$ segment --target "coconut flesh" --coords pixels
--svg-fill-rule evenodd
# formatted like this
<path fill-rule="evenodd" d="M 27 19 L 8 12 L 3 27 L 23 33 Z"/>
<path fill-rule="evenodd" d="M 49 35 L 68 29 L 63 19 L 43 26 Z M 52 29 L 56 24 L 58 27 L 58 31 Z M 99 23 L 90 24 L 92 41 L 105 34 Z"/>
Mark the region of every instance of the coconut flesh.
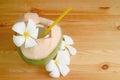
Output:
<path fill-rule="evenodd" d="M 28 59 L 33 60 L 41 60 L 46 58 L 50 58 L 48 57 L 51 53 L 52 55 L 52 53 L 56 48 L 60 42 L 62 34 L 61 29 L 57 24 L 55 27 L 53 27 L 50 33 L 50 37 L 46 38 L 40 38 L 36 40 L 37 43 L 38 44 L 33 47 L 29 48 L 25 48 L 23 44 L 20 48 L 20 54 L 21 52 L 23 56 Z M 25 21 L 29 19 L 29 18 L 33 20 L 35 22 L 36 22 L 37 25 L 39 23 L 42 24 L 49 26 L 53 21 L 49 20 L 45 18 L 39 17 L 37 14 L 33 13 L 28 13 L 24 15 L 24 19 Z M 40 31 L 43 29 L 41 28 L 39 31 Z"/>

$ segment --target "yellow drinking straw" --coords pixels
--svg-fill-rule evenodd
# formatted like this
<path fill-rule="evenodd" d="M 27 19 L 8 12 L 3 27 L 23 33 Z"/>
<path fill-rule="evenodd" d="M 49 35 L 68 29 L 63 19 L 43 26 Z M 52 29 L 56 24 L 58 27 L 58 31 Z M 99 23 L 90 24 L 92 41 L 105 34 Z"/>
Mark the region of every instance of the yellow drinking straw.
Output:
<path fill-rule="evenodd" d="M 39 37 L 42 38 L 46 36 L 57 23 L 67 14 L 68 14 L 68 12 L 73 8 L 68 8 L 60 15 L 62 16 L 57 17 L 59 18 L 55 20 L 49 27 L 49 28 L 44 31 Z"/>

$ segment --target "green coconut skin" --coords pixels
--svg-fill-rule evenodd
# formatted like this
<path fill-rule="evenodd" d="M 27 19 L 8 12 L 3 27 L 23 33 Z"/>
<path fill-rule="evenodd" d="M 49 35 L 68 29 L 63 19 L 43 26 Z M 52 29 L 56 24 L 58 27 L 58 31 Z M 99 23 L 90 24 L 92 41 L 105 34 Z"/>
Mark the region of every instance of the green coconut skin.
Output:
<path fill-rule="evenodd" d="M 52 59 L 56 56 L 57 52 L 59 49 L 62 39 L 63 38 L 61 38 L 58 44 L 54 50 L 45 58 L 41 59 L 30 59 L 24 56 L 20 48 L 21 47 L 17 47 L 18 52 L 19 54 L 25 62 L 29 64 L 36 65 L 36 66 L 39 65 L 45 65 L 48 61 Z"/>

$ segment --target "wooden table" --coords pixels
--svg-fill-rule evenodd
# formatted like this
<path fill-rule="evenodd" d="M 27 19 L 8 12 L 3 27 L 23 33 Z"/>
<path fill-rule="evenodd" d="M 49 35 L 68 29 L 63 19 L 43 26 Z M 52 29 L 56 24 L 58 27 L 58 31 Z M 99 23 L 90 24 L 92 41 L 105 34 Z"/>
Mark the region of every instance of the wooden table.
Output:
<path fill-rule="evenodd" d="M 0 0 L 0 80 L 45 80 L 50 79 L 48 80 L 53 80 L 53 78 L 50 78 L 48 74 L 45 70 L 44 66 L 34 66 L 26 64 L 20 57 L 17 52 L 13 43 L 12 40 L 13 31 L 11 29 L 12 25 L 18 20 L 18 17 L 24 13 L 29 12 L 34 12 L 39 14 L 39 16 L 47 18 L 54 20 L 66 9 L 66 7 L 70 6 L 74 9 L 60 22 L 60 24 L 64 33 L 70 35 L 74 39 L 75 43 L 74 47 L 76 47 L 78 52 L 76 56 L 72 56 L 71 59 L 71 63 L 70 67 L 71 71 L 65 78 L 61 76 L 58 80 L 111 80 L 120 80 L 120 0 Z"/>

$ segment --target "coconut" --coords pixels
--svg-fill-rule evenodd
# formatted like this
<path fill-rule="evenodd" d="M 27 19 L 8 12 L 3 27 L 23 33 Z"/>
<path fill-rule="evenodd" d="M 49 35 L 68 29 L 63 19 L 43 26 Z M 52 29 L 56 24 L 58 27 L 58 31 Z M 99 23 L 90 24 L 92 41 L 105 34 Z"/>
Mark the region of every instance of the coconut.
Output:
<path fill-rule="evenodd" d="M 37 43 L 38 44 L 33 47 L 29 48 L 25 48 L 23 44 L 21 47 L 17 47 L 18 52 L 24 61 L 30 64 L 35 65 L 43 65 L 45 64 L 50 60 L 55 57 L 61 43 L 62 39 L 62 33 L 61 28 L 57 25 L 51 30 L 50 35 L 50 37 L 46 38 L 38 38 L 36 41 Z M 47 18 L 42 18 L 37 15 L 34 13 L 28 13 L 24 15 L 24 19 L 26 22 L 29 18 L 34 19 L 32 20 L 36 22 L 36 24 L 37 24 L 41 23 L 46 25 L 48 26 L 54 21 L 50 20 L 46 19 Z M 42 28 L 40 29 L 39 30 L 39 35 L 40 35 L 42 30 L 44 29 Z"/>

